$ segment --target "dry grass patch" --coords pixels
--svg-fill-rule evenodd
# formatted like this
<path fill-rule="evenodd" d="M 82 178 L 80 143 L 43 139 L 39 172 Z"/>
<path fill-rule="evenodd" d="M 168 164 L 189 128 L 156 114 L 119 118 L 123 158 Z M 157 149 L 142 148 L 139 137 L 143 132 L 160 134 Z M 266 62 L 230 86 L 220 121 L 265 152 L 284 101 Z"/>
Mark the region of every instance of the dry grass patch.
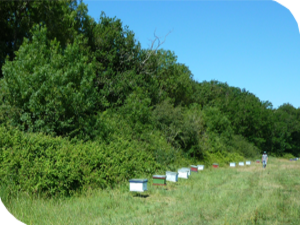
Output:
<path fill-rule="evenodd" d="M 292 164 L 284 164 L 280 165 L 281 168 L 288 169 L 299 169 L 300 168 L 300 164 L 299 164 L 296 162 L 289 162 Z"/>
<path fill-rule="evenodd" d="M 276 189 L 284 190 L 284 186 L 283 185 L 275 184 L 277 183 L 272 183 L 266 182 L 268 183 L 264 183 L 264 188 L 269 189 L 267 188 Z"/>
<path fill-rule="evenodd" d="M 283 163 L 291 162 L 287 159 L 279 158 L 276 160 L 279 162 L 285 162 Z"/>
<path fill-rule="evenodd" d="M 238 167 L 238 169 L 236 169 L 240 172 L 244 172 L 242 171 L 248 172 L 259 171 L 261 168 L 261 170 L 263 169 L 262 166 L 255 166 L 249 165 L 251 166 Z"/>

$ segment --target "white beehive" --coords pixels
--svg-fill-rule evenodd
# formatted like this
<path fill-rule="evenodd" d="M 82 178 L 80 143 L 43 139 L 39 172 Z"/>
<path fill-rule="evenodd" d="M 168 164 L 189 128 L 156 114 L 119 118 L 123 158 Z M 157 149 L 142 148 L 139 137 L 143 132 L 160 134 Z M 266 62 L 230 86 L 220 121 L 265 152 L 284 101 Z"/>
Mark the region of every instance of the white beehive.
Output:
<path fill-rule="evenodd" d="M 200 170 L 204 170 L 204 165 L 197 165 L 198 169 L 198 172 Z"/>
<path fill-rule="evenodd" d="M 180 169 L 184 169 L 188 170 L 188 176 L 192 175 L 191 174 L 191 169 L 187 167 L 184 167 Z"/>
<path fill-rule="evenodd" d="M 232 162 L 234 163 L 230 163 L 230 167 L 235 167 L 236 165 L 236 163 Z"/>
<path fill-rule="evenodd" d="M 143 192 L 147 190 L 147 185 L 148 179 L 131 179 L 130 181 L 129 179 L 130 185 L 130 191 L 137 192 Z"/>
<path fill-rule="evenodd" d="M 251 161 L 246 161 L 246 165 L 251 165 Z"/>
<path fill-rule="evenodd" d="M 189 175 L 189 170 L 187 169 L 181 168 L 183 169 L 178 169 L 178 178 L 181 178 L 188 179 Z"/>
<path fill-rule="evenodd" d="M 239 166 L 244 166 L 244 162 L 239 162 Z"/>
<path fill-rule="evenodd" d="M 169 181 L 174 182 L 178 182 L 178 173 L 176 172 L 167 171 L 166 174 L 166 180 Z"/>

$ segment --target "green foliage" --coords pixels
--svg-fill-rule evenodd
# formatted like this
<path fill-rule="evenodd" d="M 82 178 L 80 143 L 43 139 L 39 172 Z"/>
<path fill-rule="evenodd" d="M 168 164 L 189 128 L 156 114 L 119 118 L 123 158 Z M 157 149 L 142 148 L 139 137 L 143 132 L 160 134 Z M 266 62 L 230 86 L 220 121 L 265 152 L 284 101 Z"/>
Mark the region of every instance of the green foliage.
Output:
<path fill-rule="evenodd" d="M 201 112 L 197 104 L 190 107 L 190 109 L 186 109 L 180 106 L 174 107 L 169 98 L 161 103 L 156 105 L 152 115 L 153 121 L 156 128 L 163 132 L 165 137 L 170 144 L 175 148 L 181 149 L 190 156 L 197 157 L 197 158 L 201 157 L 201 152 L 199 142 L 199 140 L 204 129 L 203 120 Z"/>
<path fill-rule="evenodd" d="M 245 158 L 240 155 L 237 153 L 233 153 L 225 151 L 219 151 L 215 152 L 205 152 L 204 155 L 204 159 L 205 163 L 207 166 L 211 166 L 214 163 L 218 163 L 220 167 L 224 166 L 228 166 L 230 162 L 235 162 L 244 161 Z M 223 145 L 222 147 L 224 147 Z"/>
<path fill-rule="evenodd" d="M 94 86 L 93 80 L 95 79 L 94 67 L 89 56 L 89 51 L 85 49 L 86 41 L 79 36 L 75 39 L 74 44 L 68 45 L 64 52 L 61 48 L 59 43 L 55 40 L 51 42 L 48 41 L 46 35 L 47 30 L 43 27 L 35 26 L 32 32 L 33 34 L 32 41 L 25 40 L 16 55 L 15 61 L 7 61 L 3 67 L 4 78 L 3 87 L 5 91 L 4 96 L 6 102 L 9 106 L 18 108 L 20 113 L 13 115 L 13 123 L 16 124 L 24 130 L 43 132 L 50 134 L 65 135 L 71 132 L 75 132 L 83 137 L 90 134 L 86 134 L 84 128 L 89 121 L 94 119 L 93 116 L 97 101 L 97 90 Z"/>
<path fill-rule="evenodd" d="M 259 155 L 260 154 L 260 150 L 252 143 L 250 143 L 242 136 L 238 135 L 234 135 L 232 141 L 231 140 L 231 145 L 235 152 L 243 156 L 248 159 L 253 159 Z"/>
<path fill-rule="evenodd" d="M 287 159 L 292 159 L 296 157 L 290 153 L 285 153 L 287 154 L 283 154 L 282 158 Z"/>
<path fill-rule="evenodd" d="M 274 122 L 275 120 L 273 131 L 273 150 L 276 155 L 281 155 L 285 152 L 290 153 L 294 155 L 299 155 L 300 151 L 300 118 L 299 109 L 295 109 L 292 105 L 288 104 L 284 104 L 278 108 L 274 113 Z"/>
<path fill-rule="evenodd" d="M 180 135 L 182 131 L 181 129 L 183 121 L 183 118 L 182 111 L 181 107 L 175 107 L 171 104 L 169 100 L 165 100 L 160 104 L 156 105 L 154 110 L 153 111 L 153 121 L 156 127 L 163 132 L 167 141 L 177 148 L 180 147 L 180 143 L 178 143 L 178 139 L 180 139 Z"/>
<path fill-rule="evenodd" d="M 112 187 L 116 184 L 133 177 L 141 175 L 149 175 L 162 168 L 160 164 L 156 163 L 153 155 L 143 151 L 139 151 L 139 144 L 126 139 L 118 138 L 108 145 L 91 142 L 73 141 L 73 143 L 59 137 L 54 138 L 40 134 L 26 134 L 14 129 L 9 129 L 2 126 L 0 129 L 0 169 L 1 185 L 6 186 L 10 193 L 15 193 L 19 191 L 23 191 L 34 195 L 40 194 L 43 196 L 67 196 L 77 194 L 84 190 L 97 188 Z"/>
<path fill-rule="evenodd" d="M 93 31 L 93 43 L 90 45 L 96 59 L 96 74 L 95 85 L 97 86 L 102 97 L 100 100 L 101 106 L 104 109 L 110 107 L 122 105 L 127 97 L 134 89 L 140 81 L 141 78 L 137 76 L 135 69 L 137 62 L 137 56 L 141 47 L 136 41 L 134 37 L 134 33 L 130 31 L 128 26 L 123 27 L 120 19 L 112 18 L 107 17 L 103 11 L 100 16 L 99 22 L 95 27 Z"/>
<path fill-rule="evenodd" d="M 137 151 L 144 151 L 149 153 L 147 154 L 153 155 L 157 163 L 161 163 L 165 166 L 169 166 L 175 163 L 178 159 L 182 157 L 181 150 L 173 147 L 164 136 L 161 131 L 153 128 L 148 120 L 149 118 L 146 111 L 138 110 L 141 108 L 131 108 L 138 111 L 135 112 L 127 111 L 127 103 L 120 110 L 116 112 L 112 110 L 107 110 L 101 118 L 105 121 L 105 126 L 109 129 L 109 134 L 107 140 L 112 143 L 113 142 L 120 137 L 131 140 L 131 143 L 136 143 L 137 147 L 136 146 Z M 133 114 L 137 114 L 139 112 L 142 117 L 137 116 L 142 120 L 132 121 Z M 144 120 L 145 113 L 147 116 L 147 120 Z M 145 100 L 148 105 L 147 99 Z M 146 123 L 142 123 L 143 120 Z"/>
<path fill-rule="evenodd" d="M 152 57 L 156 60 L 154 61 L 155 69 L 153 72 L 153 83 L 157 89 L 155 93 L 152 93 L 152 96 L 156 98 L 156 103 L 159 103 L 169 98 L 173 100 L 175 106 L 181 104 L 188 105 L 192 89 L 191 88 L 192 73 L 191 72 L 186 65 L 177 62 L 177 57 L 174 52 L 168 50 L 168 51 L 161 49 L 154 53 L 156 54 Z"/>
<path fill-rule="evenodd" d="M 233 133 L 230 122 L 225 115 L 221 113 L 219 109 L 214 107 L 205 107 L 203 111 L 203 115 L 204 125 L 205 130 L 202 135 L 201 146 L 202 152 L 204 159 L 210 162 L 210 154 L 217 154 L 222 155 L 227 154 L 224 152 L 229 152 L 230 141 L 232 137 Z"/>
<path fill-rule="evenodd" d="M 150 105 L 151 103 L 151 99 L 147 97 L 147 94 L 141 89 L 136 89 L 133 93 L 129 94 L 125 101 L 123 107 L 119 108 L 119 113 L 121 113 L 128 119 L 128 123 L 133 127 L 133 129 L 141 133 L 145 124 L 149 124 L 151 115 L 151 109 Z"/>
<path fill-rule="evenodd" d="M 268 102 L 263 103 L 256 97 L 252 94 L 244 90 L 238 88 L 230 87 L 225 83 L 225 84 L 215 81 L 205 82 L 199 84 L 200 92 L 196 93 L 203 97 L 200 104 L 214 106 L 219 108 L 221 112 L 225 114 L 227 118 L 231 121 L 232 128 L 235 134 L 238 134 L 243 136 L 260 148 L 265 148 L 267 143 L 270 139 L 269 132 L 266 131 L 271 129 L 271 123 L 272 111 L 270 110 L 271 106 Z"/>
<path fill-rule="evenodd" d="M 36 24 L 42 23 L 47 26 L 47 38 L 50 40 L 57 39 L 61 44 L 65 48 L 68 43 L 72 43 L 77 34 L 83 34 L 87 37 L 91 37 L 91 32 L 93 28 L 94 22 L 87 14 L 87 5 L 83 4 L 82 1 L 69 0 L 47 1 L 32 0 L 30 1 L 0 1 L 0 26 L 2 31 L 0 34 L 0 77 L 2 77 L 2 72 L 1 68 L 4 63 L 6 57 L 8 56 L 10 61 L 14 59 L 15 53 L 23 43 L 23 39 L 31 39 L 30 29 Z"/>
<path fill-rule="evenodd" d="M 209 133 L 213 133 L 219 136 L 223 139 L 226 140 L 230 139 L 233 133 L 230 120 L 223 114 L 221 112 L 218 108 L 209 107 L 205 107 L 203 111 L 204 111 L 204 118 L 206 130 Z"/>

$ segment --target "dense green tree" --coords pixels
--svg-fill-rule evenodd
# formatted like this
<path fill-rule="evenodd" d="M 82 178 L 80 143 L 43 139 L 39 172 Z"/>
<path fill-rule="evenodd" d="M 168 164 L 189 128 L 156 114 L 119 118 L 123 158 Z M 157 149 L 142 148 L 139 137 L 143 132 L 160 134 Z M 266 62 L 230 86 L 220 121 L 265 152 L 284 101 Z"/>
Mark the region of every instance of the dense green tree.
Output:
<path fill-rule="evenodd" d="M 52 40 L 56 38 L 64 49 L 68 43 L 72 43 L 77 33 L 82 33 L 92 41 L 91 35 L 92 33 L 94 22 L 87 14 L 87 6 L 80 1 L 79 3 L 75 0 L 42 1 L 36 0 L 26 0 L 22 1 L 0 1 L 0 25 L 1 29 L 0 38 L 0 70 L 7 56 L 11 61 L 15 56 L 14 52 L 18 50 L 22 43 L 24 38 L 29 39 L 31 38 L 30 30 L 34 24 L 43 24 L 47 26 L 47 39 Z M 0 72 L 0 76 L 2 76 L 2 72 Z"/>
<path fill-rule="evenodd" d="M 47 38 L 47 28 L 38 25 L 34 27 L 32 34 L 32 41 L 25 39 L 19 50 L 16 53 L 16 58 L 12 61 L 7 60 L 3 67 L 4 80 L 2 87 L 5 91 L 4 99 L 8 105 L 15 107 L 20 110 L 13 116 L 13 122 L 19 126 L 24 130 L 33 131 L 42 131 L 46 133 L 53 133 L 59 135 L 65 135 L 74 132 L 78 135 L 89 136 L 90 134 L 86 133 L 87 123 L 93 119 L 97 105 L 97 88 L 94 88 L 95 70 L 86 41 L 81 35 L 76 37 L 73 44 L 69 44 L 64 51 L 56 39 L 50 42 Z"/>
<path fill-rule="evenodd" d="M 270 136 L 272 129 L 272 105 L 268 102 L 262 102 L 254 95 L 246 90 L 228 86 L 228 84 L 216 81 L 206 82 L 199 83 L 195 88 L 193 100 L 204 106 L 211 106 L 219 108 L 226 116 L 232 124 L 232 128 L 235 134 L 242 135 L 261 149 L 269 148 L 270 141 L 272 137 Z"/>
<path fill-rule="evenodd" d="M 300 154 L 300 129 L 299 112 L 299 108 L 298 110 L 289 104 L 282 104 L 278 109 L 274 111 L 274 120 L 273 143 L 274 147 L 273 148 L 277 154 L 281 154 L 284 152 L 293 154 L 297 156 Z"/>
<path fill-rule="evenodd" d="M 127 95 L 134 91 L 136 87 L 142 87 L 147 90 L 152 101 L 152 105 L 163 101 L 169 97 L 174 99 L 176 106 L 182 102 L 186 103 L 190 92 L 191 81 L 192 75 L 189 69 L 185 65 L 177 63 L 177 57 L 174 52 L 158 49 L 153 46 L 155 41 L 159 42 L 157 47 L 161 45 L 158 39 L 153 40 L 151 49 L 141 49 L 140 43 L 135 40 L 135 36 L 128 26 L 123 26 L 120 19 L 112 18 L 108 17 L 102 12 L 98 23 L 94 29 L 94 34 L 93 38 L 94 42 L 91 46 L 96 58 L 97 72 L 96 84 L 99 88 L 102 98 L 103 109 L 113 106 L 123 105 Z"/>
<path fill-rule="evenodd" d="M 140 48 L 139 44 L 136 41 L 133 32 L 129 30 L 128 26 L 123 27 L 120 19 L 112 18 L 107 17 L 103 11 L 100 16 L 100 19 L 93 31 L 93 41 L 91 44 L 91 50 L 94 52 L 96 60 L 96 75 L 95 84 L 99 89 L 101 96 L 101 100 L 102 108 L 105 109 L 112 106 L 124 104 L 127 95 L 131 93 L 135 88 L 139 79 L 135 71 L 135 66 Z"/>
<path fill-rule="evenodd" d="M 191 93 L 192 89 L 191 82 L 193 76 L 191 72 L 188 67 L 183 64 L 177 63 L 177 57 L 174 52 L 161 49 L 156 52 L 155 57 L 155 63 L 156 71 L 153 72 L 154 83 L 157 87 L 156 93 L 158 94 L 157 101 L 160 102 L 166 99 L 166 98 L 170 98 L 174 100 L 175 106 L 181 104 L 181 103 L 186 105 L 190 103 L 189 100 Z M 155 95 L 155 93 L 152 94 Z"/>

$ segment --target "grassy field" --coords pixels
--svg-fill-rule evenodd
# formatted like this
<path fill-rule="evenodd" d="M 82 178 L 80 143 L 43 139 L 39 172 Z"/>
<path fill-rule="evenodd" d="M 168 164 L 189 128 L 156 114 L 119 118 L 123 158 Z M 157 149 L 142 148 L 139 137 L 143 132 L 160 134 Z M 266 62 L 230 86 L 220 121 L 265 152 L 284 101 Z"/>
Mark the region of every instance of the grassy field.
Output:
<path fill-rule="evenodd" d="M 149 191 L 140 196 L 129 192 L 129 184 L 121 186 L 117 189 L 93 192 L 86 196 L 62 200 L 52 200 L 32 199 L 21 197 L 4 203 L 9 210 L 17 218 L 27 224 L 157 224 L 261 224 L 265 225 L 286 224 L 300 224 L 300 161 L 291 162 L 283 159 L 270 158 L 266 170 L 262 169 L 262 165 L 253 163 L 249 166 L 230 168 L 208 168 L 198 173 L 193 173 L 188 180 L 180 179 L 178 183 L 168 182 L 167 187 L 153 187 L 150 180 L 148 187 Z"/>

